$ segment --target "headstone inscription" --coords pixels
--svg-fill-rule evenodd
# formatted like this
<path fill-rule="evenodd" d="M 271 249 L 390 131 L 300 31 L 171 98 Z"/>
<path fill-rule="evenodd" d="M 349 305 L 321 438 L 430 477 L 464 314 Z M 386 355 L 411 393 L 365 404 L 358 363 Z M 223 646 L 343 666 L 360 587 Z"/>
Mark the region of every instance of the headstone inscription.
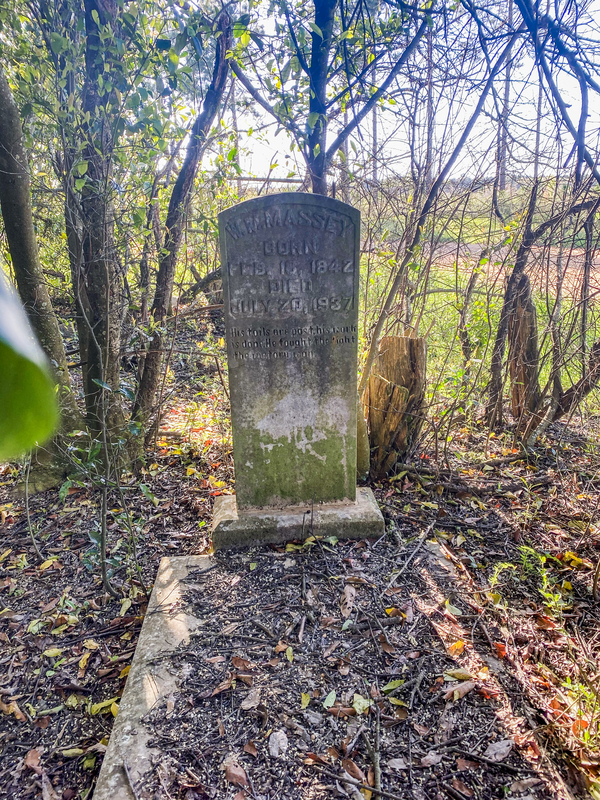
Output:
<path fill-rule="evenodd" d="M 327 197 L 298 193 L 284 193 L 246 201 L 219 214 L 219 222 L 236 484 L 236 497 L 217 498 L 212 534 L 215 547 L 253 542 L 282 540 L 306 530 L 340 514 L 346 519 L 349 536 L 352 514 L 373 513 L 379 531 L 384 523 L 370 492 L 356 489 L 357 373 L 360 214 L 357 209 Z"/>

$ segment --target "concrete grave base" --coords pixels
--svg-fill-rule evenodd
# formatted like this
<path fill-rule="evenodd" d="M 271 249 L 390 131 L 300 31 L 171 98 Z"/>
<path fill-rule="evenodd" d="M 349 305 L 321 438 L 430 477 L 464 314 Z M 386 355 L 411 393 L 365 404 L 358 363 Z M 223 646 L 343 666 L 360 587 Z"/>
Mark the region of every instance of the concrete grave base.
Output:
<path fill-rule="evenodd" d="M 332 536 L 342 539 L 376 538 L 385 534 L 385 522 L 370 488 L 357 487 L 355 503 L 338 503 L 311 505 L 307 504 L 280 509 L 266 508 L 238 513 L 236 496 L 226 495 L 216 498 L 213 513 L 212 537 L 214 550 L 232 547 L 254 546 L 269 543 L 281 543 L 295 539 L 306 539 L 309 535 Z"/>
<path fill-rule="evenodd" d="M 144 784 L 153 767 L 153 760 L 160 752 L 148 746 L 153 733 L 144 723 L 144 717 L 151 709 L 178 689 L 178 676 L 164 656 L 171 654 L 183 642 L 189 641 L 190 635 L 201 623 L 194 617 L 183 612 L 181 604 L 185 578 L 187 587 L 193 586 L 193 575 L 213 567 L 214 562 L 209 556 L 187 556 L 162 559 L 122 698 L 92 800 L 137 800 L 144 795 Z"/>

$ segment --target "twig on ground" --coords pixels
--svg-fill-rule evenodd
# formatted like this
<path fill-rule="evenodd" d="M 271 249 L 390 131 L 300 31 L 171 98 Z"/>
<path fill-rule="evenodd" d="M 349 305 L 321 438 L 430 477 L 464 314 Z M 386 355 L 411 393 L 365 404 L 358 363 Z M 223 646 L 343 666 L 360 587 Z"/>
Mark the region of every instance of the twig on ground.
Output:
<path fill-rule="evenodd" d="M 393 586 L 401 575 L 404 573 L 422 547 L 425 542 L 427 537 L 431 532 L 435 524 L 435 521 L 430 524 L 422 535 L 417 545 L 403 566 L 398 572 L 394 574 L 386 586 L 386 590 Z"/>
<path fill-rule="evenodd" d="M 25 479 L 25 501 L 27 524 L 28 531 L 35 551 L 41 563 L 43 561 L 43 557 L 36 542 L 30 517 L 29 494 L 29 480 L 31 464 L 31 457 L 30 457 L 27 464 Z"/>
<path fill-rule="evenodd" d="M 448 784 L 444 782 L 441 783 L 442 788 L 446 791 L 448 795 L 456 800 L 468 800 L 467 795 L 466 795 Z"/>
<path fill-rule="evenodd" d="M 516 768 L 503 762 L 494 761 L 485 757 L 458 747 L 452 747 L 451 750 L 478 761 L 490 766 L 498 767 L 514 774 L 518 774 L 524 770 Z"/>
<path fill-rule="evenodd" d="M 409 702 L 409 710 L 412 711 L 414 703 L 415 696 L 418 692 L 420 697 L 419 688 L 425 674 L 422 670 L 416 678 L 415 684 L 412 690 Z"/>
<path fill-rule="evenodd" d="M 482 620 L 482 615 L 477 618 L 475 625 L 479 625 L 479 626 L 483 633 L 491 649 L 492 653 L 496 653 L 496 649 L 488 631 Z"/>
<path fill-rule="evenodd" d="M 140 800 L 140 796 L 136 790 L 134 781 L 132 776 L 126 758 L 123 761 L 123 769 L 128 783 L 132 793 L 134 796 L 135 800 Z"/>
<path fill-rule="evenodd" d="M 219 378 L 227 398 L 230 403 L 230 397 L 229 392 L 225 383 L 224 378 L 220 364 L 218 356 L 215 355 L 214 357 L 216 364 L 218 370 Z"/>
<path fill-rule="evenodd" d="M 404 797 L 382 789 L 377 789 L 350 777 L 343 777 L 332 771 L 323 768 L 318 765 L 313 766 L 318 767 L 320 774 L 324 774 L 346 784 L 354 786 L 359 789 L 364 789 L 380 796 L 388 798 L 391 800 L 405 800 Z"/>

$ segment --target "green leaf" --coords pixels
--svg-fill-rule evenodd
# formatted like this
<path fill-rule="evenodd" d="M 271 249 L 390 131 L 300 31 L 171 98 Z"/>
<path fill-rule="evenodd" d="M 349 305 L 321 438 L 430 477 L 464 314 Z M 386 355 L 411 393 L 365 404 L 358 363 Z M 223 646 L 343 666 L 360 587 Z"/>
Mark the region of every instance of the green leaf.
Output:
<path fill-rule="evenodd" d="M 100 25 L 100 21 L 99 16 L 97 10 L 93 9 L 91 12 L 91 15 L 94 21 L 98 26 Z"/>
<path fill-rule="evenodd" d="M 307 122 L 308 126 L 311 131 L 313 130 L 319 118 L 319 113 L 317 112 L 312 112 L 308 115 Z"/>
<path fill-rule="evenodd" d="M 77 191 L 81 191 L 85 185 L 86 183 L 86 179 L 87 178 L 83 177 L 75 180 L 75 187 Z"/>
<path fill-rule="evenodd" d="M 12 458 L 47 440 L 55 428 L 58 418 L 55 387 L 49 372 L 45 356 L 34 338 L 24 311 L 18 299 L 6 282 L 4 275 L 0 273 L 0 461 Z"/>
<path fill-rule="evenodd" d="M 331 708 L 335 702 L 336 698 L 336 691 L 334 690 L 328 694 L 323 702 L 323 707 L 327 709 Z"/>
<path fill-rule="evenodd" d="M 69 43 L 67 39 L 56 32 L 52 32 L 50 35 L 50 48 L 54 54 L 58 55 L 64 51 L 68 47 Z"/>
<path fill-rule="evenodd" d="M 306 709 L 308 706 L 310 702 L 310 695 L 307 693 L 301 693 L 301 709 Z"/>
<path fill-rule="evenodd" d="M 107 700 L 91 705 L 89 710 L 91 715 L 95 715 L 109 711 L 112 704 L 119 700 L 119 697 L 114 697 Z"/>
<path fill-rule="evenodd" d="M 357 711 L 357 715 L 366 714 L 368 710 L 373 703 L 374 702 L 370 699 L 365 698 L 358 694 L 354 694 L 352 706 Z"/>
<path fill-rule="evenodd" d="M 286 649 L 285 653 L 287 660 L 291 663 L 292 663 L 294 659 L 293 648 L 289 645 Z"/>
<path fill-rule="evenodd" d="M 313 32 L 322 39 L 323 39 L 323 34 L 321 28 L 315 23 L 310 22 L 309 25 Z"/>
<path fill-rule="evenodd" d="M 245 47 L 249 44 L 250 40 L 250 31 L 246 30 L 241 34 L 240 39 L 241 44 Z"/>
<path fill-rule="evenodd" d="M 112 388 L 105 382 L 95 378 L 93 378 L 92 381 L 94 383 L 99 387 L 104 389 L 107 391 L 112 392 Z"/>
<path fill-rule="evenodd" d="M 389 694 L 395 689 L 403 685 L 405 681 L 401 679 L 396 679 L 398 680 L 393 680 L 388 683 L 384 686 L 383 686 L 381 691 L 385 694 Z"/>

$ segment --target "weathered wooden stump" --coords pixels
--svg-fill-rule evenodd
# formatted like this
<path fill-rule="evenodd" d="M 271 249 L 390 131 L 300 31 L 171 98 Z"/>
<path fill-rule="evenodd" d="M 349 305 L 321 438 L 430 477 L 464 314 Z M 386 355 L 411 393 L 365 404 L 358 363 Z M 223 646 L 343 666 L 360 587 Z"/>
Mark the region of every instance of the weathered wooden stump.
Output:
<path fill-rule="evenodd" d="M 367 387 L 363 397 L 368 426 L 371 452 L 371 463 L 370 474 L 373 479 L 383 478 L 391 472 L 397 462 L 411 452 L 420 431 L 423 419 L 422 410 L 426 381 L 426 360 L 427 348 L 425 339 L 394 336 L 382 337 L 377 358 L 373 366 Z"/>

